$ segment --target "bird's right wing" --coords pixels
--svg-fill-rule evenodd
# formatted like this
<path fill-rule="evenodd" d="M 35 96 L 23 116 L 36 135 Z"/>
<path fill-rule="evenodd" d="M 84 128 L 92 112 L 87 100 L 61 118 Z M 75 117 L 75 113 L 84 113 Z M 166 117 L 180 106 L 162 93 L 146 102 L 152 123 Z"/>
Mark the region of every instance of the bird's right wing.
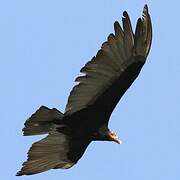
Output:
<path fill-rule="evenodd" d="M 70 94 L 66 108 L 65 115 L 71 115 L 74 113 L 88 109 L 90 107 L 94 107 L 93 109 L 98 111 L 93 114 L 100 112 L 109 116 L 119 100 L 125 92 L 130 86 L 136 78 L 145 62 L 145 61 L 150 49 L 152 38 L 152 29 L 150 16 L 148 12 L 148 7 L 145 5 L 142 18 L 138 18 L 135 34 L 133 33 L 130 20 L 127 11 L 123 13 L 124 17 L 122 18 L 123 26 L 123 30 L 117 21 L 114 24 L 115 34 L 110 34 L 107 41 L 102 46 L 95 57 L 84 66 L 80 71 L 86 75 L 77 77 L 75 81 L 79 83 L 72 90 Z"/>

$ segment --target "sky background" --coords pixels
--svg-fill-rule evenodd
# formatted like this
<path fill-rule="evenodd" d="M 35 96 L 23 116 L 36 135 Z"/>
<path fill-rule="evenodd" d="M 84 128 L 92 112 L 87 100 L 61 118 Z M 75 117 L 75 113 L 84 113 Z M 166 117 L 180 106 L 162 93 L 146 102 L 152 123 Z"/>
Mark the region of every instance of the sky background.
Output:
<path fill-rule="evenodd" d="M 106 0 L 90 1 L 78 0 L 74 1 L 44 0 L 0 0 L 0 105 L 1 122 L 0 151 L 1 168 L 0 179 L 5 180 L 41 180 L 48 180 L 52 179 L 67 180 L 117 179 L 128 180 L 176 180 L 180 178 L 180 119 L 180 87 L 179 83 L 180 75 L 180 13 L 179 8 L 180 4 L 178 0 L 171 1 L 137 0 Z M 146 63 L 138 78 L 123 97 L 110 118 L 110 126 L 121 138 L 124 144 L 120 145 L 109 142 L 95 142 L 91 143 L 80 161 L 72 168 L 68 170 L 52 170 L 38 175 L 18 177 L 14 176 L 21 167 L 22 162 L 26 160 L 26 153 L 32 143 L 42 137 L 23 137 L 21 130 L 25 121 L 39 106 L 44 105 L 57 108 L 64 111 L 68 96 L 81 67 L 94 56 L 101 45 L 106 39 L 109 33 L 113 32 L 113 22 L 117 20 L 121 21 L 123 11 L 128 10 L 134 28 L 137 19 L 142 13 L 144 3 L 148 4 L 153 26 L 153 41 L 151 50 Z"/>

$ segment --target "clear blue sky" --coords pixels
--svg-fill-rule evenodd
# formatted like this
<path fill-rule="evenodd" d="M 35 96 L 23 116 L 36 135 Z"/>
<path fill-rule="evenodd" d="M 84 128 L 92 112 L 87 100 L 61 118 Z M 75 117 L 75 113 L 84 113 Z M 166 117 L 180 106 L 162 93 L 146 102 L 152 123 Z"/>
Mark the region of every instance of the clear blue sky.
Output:
<path fill-rule="evenodd" d="M 132 180 L 176 180 L 180 178 L 179 164 L 180 160 L 180 87 L 179 83 L 180 79 L 180 20 L 179 1 L 129 0 L 106 0 L 90 1 L 78 0 L 74 1 L 44 0 L 0 0 L 0 81 L 1 85 L 0 92 L 1 135 L 0 140 L 1 144 L 0 149 L 1 171 L 0 179 L 5 180 L 27 179 L 36 180 L 48 180 L 52 179 L 71 180 L 113 179 Z M 41 105 L 45 105 L 51 108 L 55 107 L 63 111 L 75 77 L 79 74 L 79 69 L 94 56 L 109 33 L 113 31 L 113 21 L 121 19 L 123 10 L 128 11 L 134 26 L 137 18 L 141 15 L 143 7 L 147 3 L 152 17 L 153 27 L 153 44 L 147 61 L 139 77 L 125 95 L 114 111 L 110 121 L 110 128 L 117 132 L 123 141 L 123 145 L 107 142 L 95 142 L 91 144 L 78 164 L 69 170 L 52 170 L 38 175 L 30 176 L 14 177 L 26 157 L 26 153 L 32 142 L 41 137 L 23 137 L 21 131 L 24 121 Z"/>

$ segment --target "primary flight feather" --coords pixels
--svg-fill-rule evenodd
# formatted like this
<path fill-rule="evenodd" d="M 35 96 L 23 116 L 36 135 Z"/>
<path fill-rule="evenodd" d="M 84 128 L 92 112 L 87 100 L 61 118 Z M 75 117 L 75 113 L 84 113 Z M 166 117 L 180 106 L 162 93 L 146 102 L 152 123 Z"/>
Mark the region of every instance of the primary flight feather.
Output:
<path fill-rule="evenodd" d="M 115 33 L 109 35 L 107 41 L 102 46 L 97 55 L 93 57 L 91 61 L 87 62 L 84 67 L 80 70 L 84 75 L 77 77 L 75 81 L 78 82 L 70 93 L 64 114 L 55 108 L 52 109 L 42 106 L 25 122 L 23 130 L 25 136 L 45 134 L 49 135 L 41 140 L 33 144 L 28 153 L 28 157 L 27 161 L 23 163 L 23 167 L 17 174 L 17 176 L 26 175 L 30 175 L 43 172 L 52 169 L 56 169 L 60 168 L 65 169 L 72 167 L 80 159 L 90 142 L 99 140 L 106 141 L 113 141 L 121 144 L 121 142 L 117 135 L 108 129 L 108 122 L 112 112 L 120 99 L 139 74 L 145 62 L 150 49 L 152 38 L 152 27 L 147 5 L 145 5 L 142 18 L 139 18 L 137 22 L 135 33 L 133 33 L 129 17 L 126 11 L 123 14 L 122 22 L 123 26 L 121 27 L 117 20 L 114 24 Z"/>

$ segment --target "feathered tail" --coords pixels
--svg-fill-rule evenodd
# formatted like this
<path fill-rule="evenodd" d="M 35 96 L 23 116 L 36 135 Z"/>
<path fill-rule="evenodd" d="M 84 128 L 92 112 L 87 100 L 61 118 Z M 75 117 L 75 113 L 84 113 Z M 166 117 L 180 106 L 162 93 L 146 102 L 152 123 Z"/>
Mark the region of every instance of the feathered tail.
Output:
<path fill-rule="evenodd" d="M 46 134 L 53 130 L 55 124 L 54 123 L 55 121 L 59 121 L 59 120 L 63 119 L 64 115 L 61 112 L 54 108 L 52 109 L 50 109 L 44 106 L 42 106 L 25 122 L 23 130 L 24 137 L 25 136 L 35 135 Z"/>

